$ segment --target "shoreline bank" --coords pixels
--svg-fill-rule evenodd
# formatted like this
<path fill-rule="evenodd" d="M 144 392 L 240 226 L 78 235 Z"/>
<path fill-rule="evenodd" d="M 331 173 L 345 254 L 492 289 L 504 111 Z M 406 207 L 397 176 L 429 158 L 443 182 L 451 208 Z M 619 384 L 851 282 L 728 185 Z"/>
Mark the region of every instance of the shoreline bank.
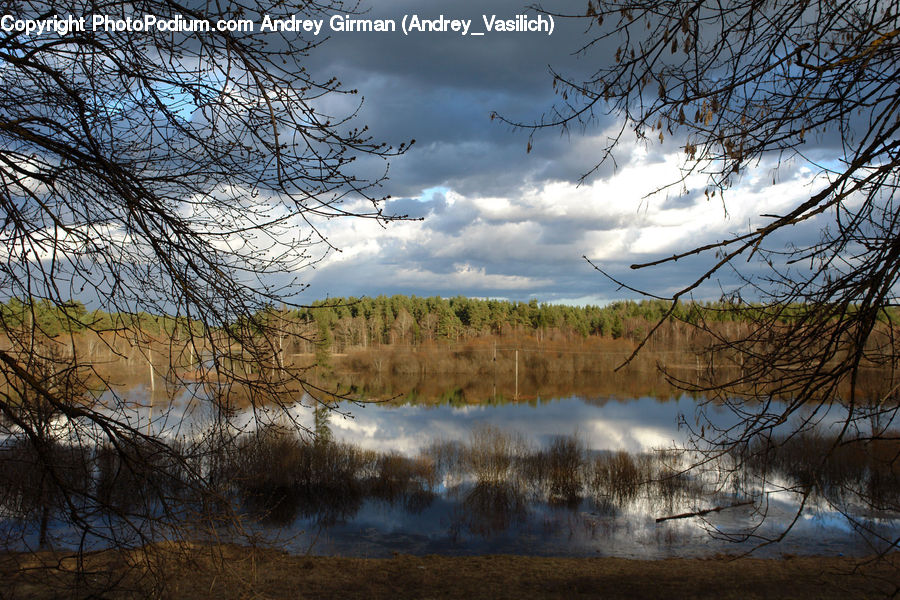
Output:
<path fill-rule="evenodd" d="M 900 557 L 897 552 L 877 560 L 840 557 L 784 557 L 776 559 L 740 558 L 726 556 L 704 559 L 553 558 L 500 555 L 454 557 L 398 555 L 388 559 L 296 556 L 277 550 L 228 545 L 98 552 L 84 555 L 81 578 L 75 572 L 76 561 L 58 553 L 6 554 L 0 558 L 0 573 L 10 597 L 48 598 L 55 597 L 85 597 L 107 588 L 104 598 L 154 597 L 167 598 L 361 598 L 372 599 L 435 598 L 654 598 L 663 597 L 688 598 L 865 598 L 889 596 L 897 591 Z"/>

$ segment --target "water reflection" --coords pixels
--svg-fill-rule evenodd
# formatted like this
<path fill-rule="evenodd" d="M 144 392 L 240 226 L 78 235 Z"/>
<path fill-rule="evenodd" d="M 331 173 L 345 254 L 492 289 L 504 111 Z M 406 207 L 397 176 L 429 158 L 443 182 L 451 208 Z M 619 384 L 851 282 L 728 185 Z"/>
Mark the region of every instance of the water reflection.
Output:
<path fill-rule="evenodd" d="M 296 533 L 295 550 L 311 543 L 313 551 L 385 555 L 392 551 L 458 553 L 507 552 L 534 554 L 596 555 L 603 554 L 650 557 L 699 555 L 750 547 L 766 536 L 774 535 L 792 521 L 800 498 L 787 493 L 765 494 L 759 474 L 749 464 L 739 470 L 731 459 L 701 471 L 684 472 L 687 455 L 669 449 L 636 453 L 589 450 L 576 436 L 556 436 L 547 447 L 532 447 L 521 433 L 485 426 L 472 431 L 466 441 L 441 441 L 428 446 L 416 457 L 380 453 L 340 442 L 301 443 L 284 430 L 247 437 L 235 461 L 272 454 L 279 458 L 265 471 L 260 463 L 228 468 L 241 475 L 234 479 L 236 497 L 267 526 Z M 823 489 L 807 499 L 812 509 L 773 552 L 867 552 L 853 530 L 840 522 Z M 854 517 L 868 524 L 867 543 L 875 544 L 900 530 L 896 515 L 883 515 L 876 520 L 860 512 Z M 871 479 L 887 478 L 892 471 L 856 464 Z M 657 517 L 691 514 L 690 518 L 657 522 Z M 719 509 L 698 519 L 695 512 L 712 506 Z M 830 487 L 845 487 L 847 478 L 827 481 Z M 723 478 L 729 478 L 730 490 L 722 489 Z M 708 531 L 719 532 L 719 540 L 709 538 Z M 893 486 L 882 493 L 895 493 Z"/>
<path fill-rule="evenodd" d="M 232 509 L 269 536 L 285 538 L 291 550 L 376 556 L 399 552 L 456 554 L 497 552 L 548 555 L 607 555 L 641 557 L 694 556 L 745 549 L 788 526 L 802 500 L 807 510 L 783 543 L 765 549 L 770 553 L 867 553 L 900 534 L 898 515 L 877 507 L 897 507 L 900 495 L 896 442 L 834 449 L 828 429 L 772 441 L 782 451 L 770 455 L 764 447 L 748 447 L 686 473 L 685 466 L 696 457 L 675 450 L 686 438 L 676 425 L 679 414 L 692 414 L 695 402 L 686 396 L 663 402 L 647 397 L 626 401 L 570 397 L 526 403 L 468 405 L 338 404 L 335 412 L 323 410 L 307 397 L 292 405 L 234 413 L 227 444 L 208 444 L 214 415 L 187 393 L 150 407 L 135 390 L 132 422 L 176 441 L 183 462 L 155 452 L 153 445 L 131 447 L 133 458 L 104 446 L 88 448 L 59 441 L 53 448 L 69 487 L 80 489 L 116 514 L 93 514 L 91 519 L 112 521 L 136 515 L 159 515 L 159 521 Z M 4 465 L 19 465 L 0 472 L 0 523 L 7 540 L 53 537 L 63 545 L 73 543 L 61 526 L 68 507 L 40 484 L 28 444 L 8 440 L 0 448 Z M 202 473 L 219 493 L 218 508 L 192 486 L 190 473 Z M 723 509 L 703 516 L 657 522 L 658 518 L 714 508 Z M 829 449 L 835 458 L 824 468 L 820 458 Z M 314 438 L 299 434 L 296 425 L 319 434 Z M 863 542 L 856 532 L 862 527 L 867 533 Z"/>
<path fill-rule="evenodd" d="M 435 439 L 463 441 L 479 426 L 488 425 L 521 432 L 530 443 L 547 446 L 559 434 L 575 434 L 593 449 L 621 449 L 633 452 L 679 444 L 686 440 L 686 433 L 677 428 L 678 416 L 694 411 L 694 401 L 685 396 L 662 404 L 651 398 L 640 398 L 629 401 L 614 401 L 601 406 L 587 403 L 581 396 L 540 401 L 533 404 L 473 405 L 458 408 L 448 405 L 426 407 L 405 405 L 371 406 L 359 407 L 342 403 L 341 408 L 351 412 L 351 417 L 335 415 L 329 423 L 336 440 L 351 442 L 379 451 L 396 450 L 408 455 L 418 454 Z M 298 412 L 297 417 L 307 426 L 313 425 L 309 414 Z"/>

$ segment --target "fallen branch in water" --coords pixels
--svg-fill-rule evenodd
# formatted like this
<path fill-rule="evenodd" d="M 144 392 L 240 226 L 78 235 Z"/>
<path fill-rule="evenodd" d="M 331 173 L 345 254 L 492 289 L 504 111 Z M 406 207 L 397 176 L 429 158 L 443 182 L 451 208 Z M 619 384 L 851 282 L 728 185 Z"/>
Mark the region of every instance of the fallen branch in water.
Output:
<path fill-rule="evenodd" d="M 714 512 L 718 512 L 725 509 L 739 507 L 753 504 L 755 502 L 751 500 L 730 505 L 717 507 L 709 509 L 694 512 L 684 513 L 676 515 L 657 518 L 656 521 L 657 523 L 669 520 L 680 519 L 698 516 L 702 516 Z"/>

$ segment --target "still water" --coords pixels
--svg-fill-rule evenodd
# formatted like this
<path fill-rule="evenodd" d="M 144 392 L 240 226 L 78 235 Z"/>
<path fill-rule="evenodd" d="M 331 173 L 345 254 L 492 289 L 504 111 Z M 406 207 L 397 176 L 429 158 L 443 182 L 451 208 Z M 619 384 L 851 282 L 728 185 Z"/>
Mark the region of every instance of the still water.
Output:
<path fill-rule="evenodd" d="M 406 398 L 384 403 L 338 403 L 331 412 L 318 409 L 307 395 L 281 409 L 238 412 L 231 420 L 239 441 L 217 463 L 248 529 L 296 553 L 380 557 L 396 553 L 457 555 L 495 553 L 538 555 L 658 558 L 740 553 L 753 550 L 762 557 L 786 554 L 862 555 L 886 548 L 900 533 L 900 515 L 887 511 L 875 513 L 848 494 L 811 493 L 797 519 L 801 496 L 792 488 L 791 469 L 771 470 L 763 482 L 753 470 L 711 467 L 683 473 L 691 457 L 675 451 L 691 441 L 680 421 L 692 422 L 698 401 L 687 396 L 607 397 L 583 394 L 511 402 L 489 397 L 479 402 L 449 393 L 446 401 L 420 403 Z M 128 417 L 132 425 L 164 437 L 188 439 L 202 437 L 209 424 L 208 403 L 193 401 L 187 392 L 150 402 L 147 387 L 119 391 L 132 402 Z M 51 534 L 57 546 L 73 545 L 77 534 L 58 519 L 51 522 Z M 257 428 L 258 421 L 297 425 L 318 433 L 319 443 L 295 434 L 295 429 Z M 734 420 L 728 410 L 711 406 L 707 408 L 712 423 L 725 426 Z M 889 506 L 897 506 L 896 472 L 886 491 Z M 24 545 L 35 546 L 35 526 L 24 529 Z M 778 544 L 762 545 L 787 529 L 794 522 L 788 534 Z M 5 509 L 4 528 L 10 531 L 14 516 Z M 670 518 L 711 509 L 719 509 L 704 515 Z M 827 489 L 847 487 L 843 479 Z"/>
<path fill-rule="evenodd" d="M 742 552 L 756 548 L 766 539 L 778 536 L 797 515 L 799 496 L 768 485 L 764 490 L 747 484 L 740 488 L 711 480 L 709 471 L 666 479 L 686 463 L 667 449 L 684 446 L 689 434 L 677 425 L 680 417 L 691 418 L 697 405 L 687 396 L 661 401 L 655 398 L 601 399 L 574 396 L 513 404 L 417 406 L 399 405 L 339 406 L 353 416 L 331 415 L 326 425 L 332 439 L 382 453 L 441 462 L 441 448 L 470 455 L 486 446 L 510 448 L 527 465 L 518 469 L 511 465 L 499 478 L 485 480 L 465 458 L 458 459 L 463 468 L 438 469 L 438 482 L 384 499 L 365 494 L 337 513 L 298 501 L 294 515 L 280 516 L 266 531 L 282 535 L 293 551 L 361 556 L 384 556 L 395 552 L 421 554 L 470 554 L 493 553 L 656 558 Z M 757 549 L 760 555 L 801 554 L 863 554 L 871 552 L 871 536 L 864 540 L 849 520 L 823 498 L 812 498 L 783 542 Z M 529 473 L 527 463 L 538 455 L 551 462 L 547 451 L 561 440 L 574 441 L 581 459 L 563 467 L 581 471 L 574 493 L 552 496 L 553 475 Z M 626 454 L 657 482 L 622 490 L 612 481 L 598 482 L 597 470 Z M 865 525 L 892 540 L 900 530 L 898 515 L 881 515 Z M 656 522 L 658 518 L 735 505 L 709 515 Z M 712 409 L 712 420 L 725 424 L 731 417 L 727 411 Z M 299 419 L 307 428 L 316 429 L 313 413 Z"/>

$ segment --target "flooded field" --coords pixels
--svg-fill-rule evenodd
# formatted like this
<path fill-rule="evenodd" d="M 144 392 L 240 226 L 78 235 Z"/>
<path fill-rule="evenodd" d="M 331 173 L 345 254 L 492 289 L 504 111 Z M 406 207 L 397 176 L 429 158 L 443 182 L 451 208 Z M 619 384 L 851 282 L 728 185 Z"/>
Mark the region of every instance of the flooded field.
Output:
<path fill-rule="evenodd" d="M 108 448 L 75 443 L 79 428 L 59 421 L 59 474 L 80 492 L 90 535 L 69 518 L 71 499 L 54 496 L 51 486 L 28 468 L 36 459 L 23 441 L 8 435 L 0 451 L 5 465 L 0 495 L 2 534 L 10 547 L 101 547 L 161 537 L 186 523 L 213 523 L 218 540 L 232 536 L 265 540 L 297 553 L 374 557 L 396 553 L 453 555 L 503 553 L 543 556 L 699 557 L 757 549 L 758 554 L 863 555 L 889 548 L 900 532 L 900 515 L 876 506 L 897 507 L 900 488 L 895 444 L 883 443 L 862 454 L 847 450 L 825 471 L 816 463 L 834 436 L 827 425 L 842 417 L 838 407 L 817 416 L 820 426 L 780 442 L 779 460 L 761 461 L 757 449 L 713 455 L 683 450 L 692 440 L 682 423 L 691 423 L 699 399 L 679 394 L 649 378 L 644 384 L 661 392 L 651 395 L 590 393 L 611 384 L 585 380 L 586 391 L 564 395 L 539 393 L 525 381 L 515 390 L 470 381 L 440 388 L 434 378 L 401 390 L 402 382 L 369 382 L 358 389 L 393 391 L 386 402 L 339 402 L 326 409 L 305 394 L 280 406 L 235 409 L 225 421 L 185 389 L 171 393 L 132 381 L 117 392 L 131 402 L 126 416 L 133 428 L 173 442 L 184 459 L 172 460 L 149 444 L 132 449 L 137 460 L 130 461 Z M 710 422 L 726 428 L 734 419 L 733 413 L 713 405 L 706 407 Z M 192 478 L 199 474 L 212 489 L 199 490 Z M 209 528 L 196 527 L 197 536 L 210 536 Z M 778 544 L 764 545 L 790 529 Z M 106 506 L 105 512 L 87 510 L 94 505 Z"/>
<path fill-rule="evenodd" d="M 675 426 L 678 414 L 694 409 L 689 398 L 660 403 L 650 399 L 589 403 L 576 397 L 523 405 L 421 408 L 406 406 L 357 410 L 353 419 L 333 418 L 317 425 L 331 442 L 306 445 L 275 429 L 248 437 L 238 456 L 242 466 L 233 467 L 245 505 L 254 507 L 268 533 L 284 535 L 293 550 L 327 554 L 385 556 L 393 552 L 421 554 L 470 554 L 495 553 L 656 558 L 676 556 L 703 556 L 747 550 L 781 534 L 796 517 L 803 494 L 791 489 L 798 473 L 811 464 L 824 440 L 811 436 L 796 442 L 795 460 L 779 466 L 742 463 L 727 455 L 701 468 L 686 469 L 698 456 L 680 451 L 686 435 Z M 848 492 L 865 479 L 881 481 L 879 493 L 897 496 L 896 469 L 859 462 L 845 473 L 820 473 L 820 487 L 807 497 L 803 513 L 780 544 L 767 547 L 762 554 L 866 554 L 900 533 L 900 514 L 840 513 Z M 317 471 L 316 464 L 328 465 L 324 479 L 297 474 Z M 860 523 L 870 532 L 860 536 Z"/>

